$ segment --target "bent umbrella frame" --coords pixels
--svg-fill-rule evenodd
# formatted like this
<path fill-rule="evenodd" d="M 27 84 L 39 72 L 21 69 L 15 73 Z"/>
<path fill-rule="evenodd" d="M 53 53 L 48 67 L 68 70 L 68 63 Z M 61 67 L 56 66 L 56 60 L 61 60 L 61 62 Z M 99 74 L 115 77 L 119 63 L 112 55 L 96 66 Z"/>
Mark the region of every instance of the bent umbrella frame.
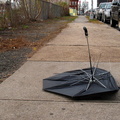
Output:
<path fill-rule="evenodd" d="M 56 75 L 45 79 L 43 81 L 43 90 L 50 92 L 67 96 L 74 98 L 79 97 L 94 95 L 96 94 L 109 92 L 118 91 L 119 89 L 119 88 L 116 83 L 115 80 L 111 74 L 111 73 L 105 70 L 98 68 L 98 65 L 99 61 L 98 61 L 96 66 L 94 67 L 92 67 L 91 57 L 89 45 L 88 38 L 88 32 L 86 27 L 83 27 L 87 41 L 88 51 L 89 58 L 90 64 L 90 68 L 82 69 L 77 70 L 69 71 L 62 73 Z"/>

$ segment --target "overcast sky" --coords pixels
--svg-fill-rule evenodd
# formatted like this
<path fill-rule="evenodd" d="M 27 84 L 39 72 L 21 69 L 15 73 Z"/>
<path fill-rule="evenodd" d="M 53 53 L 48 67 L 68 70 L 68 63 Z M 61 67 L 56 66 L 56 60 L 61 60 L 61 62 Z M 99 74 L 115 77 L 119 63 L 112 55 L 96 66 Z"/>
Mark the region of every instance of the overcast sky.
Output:
<path fill-rule="evenodd" d="M 82 2 L 85 1 L 87 1 L 89 4 L 89 10 L 91 7 L 91 0 L 78 0 Z M 96 8 L 97 6 L 97 0 L 93 0 L 93 8 Z"/>

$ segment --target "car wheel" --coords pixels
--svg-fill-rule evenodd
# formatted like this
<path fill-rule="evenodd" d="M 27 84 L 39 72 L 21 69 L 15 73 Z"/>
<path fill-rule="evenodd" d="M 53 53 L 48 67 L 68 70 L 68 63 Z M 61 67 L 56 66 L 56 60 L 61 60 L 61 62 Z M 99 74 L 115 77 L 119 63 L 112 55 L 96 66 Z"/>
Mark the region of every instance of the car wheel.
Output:
<path fill-rule="evenodd" d="M 102 16 L 99 16 L 99 20 L 102 21 Z"/>
<path fill-rule="evenodd" d="M 97 19 L 97 16 L 95 14 L 95 19 Z"/>
<path fill-rule="evenodd" d="M 106 22 L 106 16 L 104 14 L 103 21 L 105 24 Z"/>
<path fill-rule="evenodd" d="M 104 16 L 102 14 L 101 21 L 104 22 Z"/>
<path fill-rule="evenodd" d="M 120 16 L 118 22 L 118 28 L 120 32 Z"/>
<path fill-rule="evenodd" d="M 99 14 L 97 17 L 98 21 L 99 19 Z"/>
<path fill-rule="evenodd" d="M 98 15 L 95 15 L 95 19 L 98 19 L 97 16 Z"/>
<path fill-rule="evenodd" d="M 111 18 L 113 17 L 110 17 L 110 25 L 111 27 L 115 27 L 116 26 L 116 22 Z"/>

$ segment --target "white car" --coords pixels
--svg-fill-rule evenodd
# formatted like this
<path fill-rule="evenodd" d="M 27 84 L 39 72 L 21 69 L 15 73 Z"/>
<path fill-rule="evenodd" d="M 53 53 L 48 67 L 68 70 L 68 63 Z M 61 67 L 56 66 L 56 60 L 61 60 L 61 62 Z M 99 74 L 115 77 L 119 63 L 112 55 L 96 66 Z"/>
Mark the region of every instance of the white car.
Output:
<path fill-rule="evenodd" d="M 110 14 L 112 2 L 108 2 L 110 3 L 107 3 L 104 10 L 103 11 L 102 16 L 102 20 L 103 22 L 107 22 L 108 21 L 109 23 L 110 19 Z"/>
<path fill-rule="evenodd" d="M 101 2 L 98 8 L 96 18 L 101 21 L 102 20 L 102 16 L 103 10 L 104 10 L 106 5 L 108 2 L 103 2 L 102 4 Z"/>

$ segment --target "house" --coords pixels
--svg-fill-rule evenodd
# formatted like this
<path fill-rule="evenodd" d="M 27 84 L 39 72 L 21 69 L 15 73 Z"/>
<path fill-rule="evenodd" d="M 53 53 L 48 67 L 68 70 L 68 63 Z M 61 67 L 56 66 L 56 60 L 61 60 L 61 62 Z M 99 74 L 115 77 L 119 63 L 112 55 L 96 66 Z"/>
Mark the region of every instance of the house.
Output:
<path fill-rule="evenodd" d="M 77 16 L 78 12 L 78 1 L 80 0 L 70 0 L 69 7 L 70 7 L 69 12 L 71 16 Z"/>
<path fill-rule="evenodd" d="M 78 10 L 78 1 L 80 0 L 70 0 L 69 8 L 70 6 L 70 8 Z"/>

